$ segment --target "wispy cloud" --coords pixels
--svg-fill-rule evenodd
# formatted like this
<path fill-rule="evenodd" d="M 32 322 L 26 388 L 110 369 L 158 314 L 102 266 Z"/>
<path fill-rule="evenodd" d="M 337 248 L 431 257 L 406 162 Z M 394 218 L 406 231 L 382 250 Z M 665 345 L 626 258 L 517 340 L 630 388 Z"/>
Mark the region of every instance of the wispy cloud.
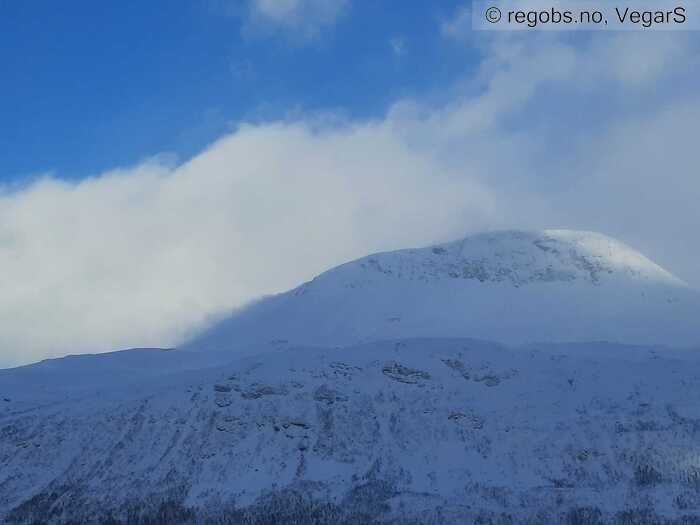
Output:
<path fill-rule="evenodd" d="M 395 56 L 399 57 L 403 56 L 406 52 L 407 48 L 406 39 L 402 37 L 394 37 L 390 39 L 389 43 L 392 51 Z"/>
<path fill-rule="evenodd" d="M 245 30 L 247 34 L 259 35 L 276 34 L 281 32 L 300 42 L 312 41 L 319 37 L 323 31 L 332 28 L 340 17 L 347 12 L 350 6 L 350 0 L 250 0 L 247 20 Z"/>
<path fill-rule="evenodd" d="M 452 16 L 443 20 L 440 28 L 443 36 L 460 40 L 464 39 L 471 36 L 471 6 L 460 6 L 454 13 Z"/>

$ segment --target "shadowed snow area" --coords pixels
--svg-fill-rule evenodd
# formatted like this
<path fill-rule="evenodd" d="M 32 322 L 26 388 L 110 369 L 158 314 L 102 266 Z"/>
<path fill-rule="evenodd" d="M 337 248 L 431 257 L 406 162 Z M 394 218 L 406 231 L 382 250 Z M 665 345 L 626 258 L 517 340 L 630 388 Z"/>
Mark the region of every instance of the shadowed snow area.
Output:
<path fill-rule="evenodd" d="M 6 388 L 7 370 L 0 375 L 0 519 L 5 523 L 179 523 L 477 523 L 646 523 L 667 523 L 700 513 L 700 463 L 697 445 L 700 433 L 697 405 L 700 362 L 697 352 L 605 344 L 541 345 L 513 348 L 474 340 L 445 338 L 385 341 L 337 349 L 297 348 L 240 359 L 208 368 L 172 371 L 175 352 L 130 351 L 111 355 L 112 360 L 143 358 L 150 366 L 138 389 L 110 380 L 99 356 L 84 357 L 83 373 L 106 379 L 105 385 L 76 390 L 61 378 L 70 377 L 68 368 L 56 368 L 53 374 L 31 374 L 39 365 L 26 368 L 23 383 Z M 595 516 L 601 521 L 578 521 L 583 516 Z M 163 359 L 163 370 L 157 370 L 156 355 Z"/>

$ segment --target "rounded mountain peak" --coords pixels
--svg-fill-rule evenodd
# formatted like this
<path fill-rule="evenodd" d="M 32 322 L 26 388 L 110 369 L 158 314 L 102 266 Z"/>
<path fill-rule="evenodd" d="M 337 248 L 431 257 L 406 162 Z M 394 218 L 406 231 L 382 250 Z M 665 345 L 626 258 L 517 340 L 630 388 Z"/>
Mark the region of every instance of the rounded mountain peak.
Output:
<path fill-rule="evenodd" d="M 544 282 L 587 282 L 598 286 L 608 279 L 639 280 L 682 286 L 686 284 L 637 251 L 616 239 L 594 232 L 565 230 L 518 231 L 510 230 L 476 234 L 460 240 L 419 249 L 409 249 L 375 254 L 357 260 L 332 270 L 323 276 L 340 273 L 367 278 L 377 274 L 412 280 L 464 279 L 487 283 L 504 283 L 519 286 Z"/>
<path fill-rule="evenodd" d="M 340 346 L 376 340 L 431 337 L 465 337 L 509 343 L 610 341 L 637 344 L 697 345 L 700 341 L 697 313 L 700 309 L 700 294 L 637 251 L 619 241 L 598 233 L 564 230 L 498 231 L 473 235 L 457 241 L 421 248 L 374 254 L 336 267 L 291 291 L 262 300 L 232 315 L 191 342 L 189 347 L 220 348 L 275 342 L 284 345 L 302 344 Z"/>

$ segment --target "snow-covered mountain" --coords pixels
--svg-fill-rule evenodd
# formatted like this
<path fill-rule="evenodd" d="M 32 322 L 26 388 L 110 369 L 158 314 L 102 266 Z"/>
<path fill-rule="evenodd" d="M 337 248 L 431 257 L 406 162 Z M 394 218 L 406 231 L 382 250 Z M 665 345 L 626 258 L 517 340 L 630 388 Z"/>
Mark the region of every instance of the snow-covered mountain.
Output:
<path fill-rule="evenodd" d="M 473 337 L 513 344 L 537 341 L 610 341 L 639 344 L 700 345 L 700 293 L 625 244 L 597 233 L 557 230 L 537 232 L 510 231 L 482 234 L 443 245 L 371 255 L 335 268 L 292 291 L 263 300 L 235 314 L 194 339 L 188 347 L 216 349 L 257 343 L 339 345 L 402 337 Z"/>
<path fill-rule="evenodd" d="M 379 254 L 340 266 L 290 292 L 264 300 L 233 315 L 177 350 L 142 349 L 53 360 L 0 372 L 0 523 L 211 524 L 439 524 L 700 525 L 700 348 L 679 348 L 698 343 L 698 293 L 635 251 L 607 237 L 587 232 L 496 232 L 430 248 Z M 606 339 L 636 344 L 580 342 Z"/>
<path fill-rule="evenodd" d="M 67 366 L 61 360 L 0 373 L 0 523 L 156 523 L 333 524 L 337 523 L 514 524 L 697 524 L 700 513 L 700 414 L 699 353 L 615 345 L 542 345 L 514 348 L 464 339 L 413 339 L 371 343 L 344 348 L 295 348 L 199 369 L 191 361 L 185 368 L 177 351 L 140 350 L 76 358 Z M 130 367 L 139 376 L 135 382 L 123 382 Z M 110 378 L 111 366 L 119 368 L 122 378 Z M 69 373 L 77 365 L 82 374 Z"/>

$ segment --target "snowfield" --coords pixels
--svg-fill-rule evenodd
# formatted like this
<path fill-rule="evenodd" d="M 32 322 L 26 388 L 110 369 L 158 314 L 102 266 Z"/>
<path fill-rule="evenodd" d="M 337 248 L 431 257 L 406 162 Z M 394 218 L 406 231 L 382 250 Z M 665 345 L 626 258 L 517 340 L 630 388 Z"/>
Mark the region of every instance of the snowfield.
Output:
<path fill-rule="evenodd" d="M 337 267 L 290 292 L 266 298 L 214 326 L 186 345 L 191 348 L 214 349 L 230 347 L 233 341 L 251 344 L 260 343 L 263 332 L 269 341 L 322 345 L 345 345 L 376 340 L 405 337 L 469 337 L 514 344 L 542 341 L 561 342 L 611 341 L 624 343 L 687 346 L 700 345 L 700 293 L 619 241 L 595 233 L 552 230 L 541 232 L 498 232 L 473 236 L 460 241 L 427 248 L 377 254 Z"/>
<path fill-rule="evenodd" d="M 178 350 L 141 349 L 52 360 L 0 372 L 0 522 L 9 524 L 118 523 L 370 524 L 700 524 L 700 351 L 698 293 L 630 248 L 598 234 L 552 231 L 487 234 L 440 246 L 375 255 L 336 268 L 290 292 L 264 300 L 228 318 Z"/>

